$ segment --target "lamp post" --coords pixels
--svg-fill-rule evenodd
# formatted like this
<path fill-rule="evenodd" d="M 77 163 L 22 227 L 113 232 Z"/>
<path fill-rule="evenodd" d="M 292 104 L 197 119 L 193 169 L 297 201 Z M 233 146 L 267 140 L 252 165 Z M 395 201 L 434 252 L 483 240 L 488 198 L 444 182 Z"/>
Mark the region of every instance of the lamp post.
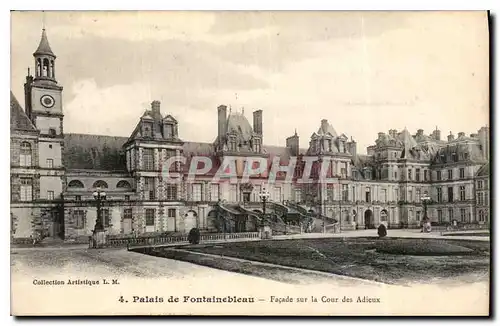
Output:
<path fill-rule="evenodd" d="M 93 192 L 93 197 L 96 202 L 97 214 L 96 223 L 94 227 L 93 234 L 93 247 L 98 248 L 105 244 L 105 229 L 104 224 L 102 218 L 102 213 L 101 209 L 102 205 L 102 202 L 106 200 L 106 193 L 98 188 L 97 190 Z"/>
<path fill-rule="evenodd" d="M 427 192 L 424 192 L 424 194 L 421 198 L 424 208 L 424 215 L 423 219 L 426 220 L 428 219 L 427 212 L 427 207 L 428 203 L 431 199 Z"/>
<path fill-rule="evenodd" d="M 269 228 L 265 225 L 266 209 L 266 203 L 268 200 L 270 196 L 269 192 L 264 188 L 259 194 L 259 198 L 261 199 L 263 207 L 263 214 L 261 224 L 260 237 L 263 239 L 269 239 L 271 236 Z"/>
<path fill-rule="evenodd" d="M 270 196 L 270 194 L 264 187 L 259 194 L 259 198 L 261 199 L 262 202 L 263 216 L 262 224 L 264 221 L 264 219 L 266 215 L 266 203 L 268 200 Z"/>
<path fill-rule="evenodd" d="M 420 232 L 425 232 L 426 228 L 426 223 L 428 223 L 427 207 L 428 203 L 431 199 L 427 192 L 424 192 L 424 194 L 421 198 L 424 208 L 424 214 L 422 226 L 422 231 Z"/>

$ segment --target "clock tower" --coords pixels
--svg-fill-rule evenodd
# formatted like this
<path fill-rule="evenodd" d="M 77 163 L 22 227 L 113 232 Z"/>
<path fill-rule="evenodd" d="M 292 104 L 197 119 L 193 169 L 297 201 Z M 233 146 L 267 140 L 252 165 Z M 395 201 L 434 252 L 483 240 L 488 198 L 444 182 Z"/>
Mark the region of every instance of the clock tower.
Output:
<path fill-rule="evenodd" d="M 49 44 L 45 29 L 43 29 L 40 43 L 37 49 L 33 54 L 35 61 L 35 74 L 34 78 L 28 73 L 26 80 L 25 89 L 26 113 L 40 132 L 41 136 L 56 138 L 61 138 L 63 134 L 62 90 L 63 88 L 57 84 L 55 64 L 56 58 Z"/>
<path fill-rule="evenodd" d="M 56 56 L 50 47 L 45 28 L 42 31 L 41 39 L 37 49 L 33 54 L 35 63 L 34 76 L 31 75 L 29 69 L 24 87 L 25 91 L 25 106 L 27 115 L 39 132 L 38 143 L 38 157 L 37 164 L 40 170 L 37 175 L 40 188 L 40 199 L 44 200 L 53 201 L 60 198 L 63 190 L 64 170 L 62 159 L 62 150 L 64 145 L 63 126 L 62 93 L 63 88 L 58 83 L 56 77 Z"/>

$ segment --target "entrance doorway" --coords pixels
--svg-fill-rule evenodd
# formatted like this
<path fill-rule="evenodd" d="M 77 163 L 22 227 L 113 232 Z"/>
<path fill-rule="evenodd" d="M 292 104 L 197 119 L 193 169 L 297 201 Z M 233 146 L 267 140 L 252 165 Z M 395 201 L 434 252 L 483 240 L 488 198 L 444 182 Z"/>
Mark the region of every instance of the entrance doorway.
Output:
<path fill-rule="evenodd" d="M 373 214 L 372 210 L 369 209 L 365 211 L 364 216 L 364 221 L 365 229 L 371 229 L 375 228 Z"/>

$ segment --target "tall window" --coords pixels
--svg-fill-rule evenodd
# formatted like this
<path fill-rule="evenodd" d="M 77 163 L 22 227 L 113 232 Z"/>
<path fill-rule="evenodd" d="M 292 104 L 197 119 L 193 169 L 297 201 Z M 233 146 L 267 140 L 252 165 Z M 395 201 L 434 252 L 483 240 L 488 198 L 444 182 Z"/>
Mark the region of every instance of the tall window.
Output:
<path fill-rule="evenodd" d="M 422 189 L 418 188 L 416 190 L 416 202 L 420 202 L 421 200 L 420 201 L 421 195 L 421 190 Z"/>
<path fill-rule="evenodd" d="M 154 149 L 148 148 L 144 148 L 143 151 L 143 164 L 144 170 L 154 170 Z"/>
<path fill-rule="evenodd" d="M 479 222 L 485 222 L 485 214 L 483 210 L 479 210 Z"/>
<path fill-rule="evenodd" d="M 420 169 L 416 169 L 415 174 L 415 179 L 418 183 L 420 180 Z"/>
<path fill-rule="evenodd" d="M 211 184 L 211 191 L 210 193 L 211 197 L 211 201 L 218 201 L 220 197 L 219 194 L 219 184 Z"/>
<path fill-rule="evenodd" d="M 483 194 L 481 191 L 479 194 L 478 192 L 477 203 L 479 205 L 483 205 Z"/>
<path fill-rule="evenodd" d="M 177 200 L 178 198 L 178 196 L 177 185 L 173 184 L 168 184 L 166 188 L 166 194 L 167 200 Z"/>
<path fill-rule="evenodd" d="M 53 159 L 48 159 L 47 158 L 46 163 L 47 168 L 53 168 Z"/>
<path fill-rule="evenodd" d="M 343 162 L 341 168 L 341 176 L 342 178 L 346 178 L 347 176 L 347 163 Z"/>
<path fill-rule="evenodd" d="M 460 186 L 460 201 L 465 201 L 465 186 Z"/>
<path fill-rule="evenodd" d="M 156 191 L 155 184 L 155 179 L 152 177 L 145 177 L 144 180 L 144 190 L 145 200 L 153 200 L 157 197 L 155 195 Z"/>
<path fill-rule="evenodd" d="M 348 201 L 348 186 L 347 184 L 343 184 L 342 187 L 342 200 L 344 201 Z"/>
<path fill-rule="evenodd" d="M 352 201 L 355 202 L 356 200 L 356 189 L 353 185 L 352 190 Z"/>
<path fill-rule="evenodd" d="M 427 181 L 428 179 L 428 170 L 424 170 L 424 181 Z"/>
<path fill-rule="evenodd" d="M 436 175 L 437 181 L 441 181 L 442 177 L 441 175 L 441 171 L 436 171 Z"/>
<path fill-rule="evenodd" d="M 448 212 L 449 221 L 452 221 L 454 218 L 454 213 L 452 208 L 450 208 L 449 207 Z"/>
<path fill-rule="evenodd" d="M 450 169 L 448 171 L 448 180 L 452 180 L 453 178 L 453 171 L 454 170 Z"/>
<path fill-rule="evenodd" d="M 381 197 L 382 202 L 385 202 L 383 203 L 387 202 L 387 191 L 386 189 L 382 189 L 382 199 Z"/>
<path fill-rule="evenodd" d="M 483 184 L 482 180 L 478 180 L 477 187 L 478 189 L 482 189 L 483 188 Z"/>
<path fill-rule="evenodd" d="M 437 188 L 437 200 L 438 202 L 442 202 L 443 200 L 442 188 Z"/>
<path fill-rule="evenodd" d="M 448 202 L 453 202 L 453 187 L 448 187 L 447 191 L 448 193 Z"/>
<path fill-rule="evenodd" d="M 396 170 L 394 173 L 394 179 L 397 180 L 398 175 Z"/>
<path fill-rule="evenodd" d="M 110 213 L 109 209 L 105 208 L 106 209 L 101 209 L 102 219 L 104 223 L 104 227 L 109 227 L 111 223 Z"/>
<path fill-rule="evenodd" d="M 85 227 L 85 214 L 83 210 L 75 210 L 73 213 L 73 214 L 75 221 L 75 228 L 78 229 L 84 229 Z"/>
<path fill-rule="evenodd" d="M 154 226 L 155 224 L 155 210 L 153 209 L 146 209 L 146 226 Z"/>
<path fill-rule="evenodd" d="M 47 199 L 50 200 L 54 200 L 54 191 L 47 191 Z"/>
<path fill-rule="evenodd" d="M 21 178 L 20 180 L 21 184 L 20 191 L 20 200 L 23 201 L 32 201 L 32 179 L 30 178 Z"/>
<path fill-rule="evenodd" d="M 395 201 L 399 201 L 399 190 L 400 189 L 396 188 L 394 190 Z"/>
<path fill-rule="evenodd" d="M 365 190 L 365 201 L 368 203 L 372 202 L 371 201 L 371 191 L 370 187 L 366 187 Z"/>
<path fill-rule="evenodd" d="M 459 172 L 460 178 L 460 179 L 464 179 L 465 177 L 465 168 L 460 168 Z"/>
<path fill-rule="evenodd" d="M 20 146 L 20 166 L 29 167 L 27 166 L 32 166 L 32 151 L 31 144 L 27 142 L 22 142 Z"/>
<path fill-rule="evenodd" d="M 407 202 L 413 202 L 413 191 L 411 187 L 409 187 L 408 190 L 408 195 Z"/>
<path fill-rule="evenodd" d="M 443 222 L 443 212 L 440 208 L 438 211 L 437 209 L 438 219 L 438 220 L 440 223 Z"/>
<path fill-rule="evenodd" d="M 326 194 L 327 198 L 326 197 L 327 201 L 333 201 L 334 199 L 334 192 L 333 185 L 331 184 L 327 184 Z"/>
<path fill-rule="evenodd" d="M 298 203 L 300 203 L 302 199 L 301 200 L 301 196 L 302 194 L 301 189 L 296 189 L 295 192 L 295 201 Z"/>
<path fill-rule="evenodd" d="M 192 187 L 192 200 L 195 201 L 202 201 L 202 184 L 193 184 Z"/>
<path fill-rule="evenodd" d="M 462 222 L 466 222 L 466 209 L 462 208 L 460 210 L 460 217 Z"/>
<path fill-rule="evenodd" d="M 408 180 L 412 180 L 412 170 L 410 169 L 408 169 Z"/>

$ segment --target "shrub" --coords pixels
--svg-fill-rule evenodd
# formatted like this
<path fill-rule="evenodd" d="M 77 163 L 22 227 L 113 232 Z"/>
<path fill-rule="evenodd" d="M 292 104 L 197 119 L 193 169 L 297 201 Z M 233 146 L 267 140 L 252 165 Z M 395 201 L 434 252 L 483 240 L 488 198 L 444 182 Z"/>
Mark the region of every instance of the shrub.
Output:
<path fill-rule="evenodd" d="M 192 244 L 199 244 L 200 242 L 200 233 L 199 229 L 196 228 L 192 228 L 189 233 L 188 238 L 189 243 Z"/>
<path fill-rule="evenodd" d="M 385 237 L 387 234 L 387 230 L 384 224 L 380 224 L 380 226 L 378 228 L 378 233 L 379 237 Z"/>

